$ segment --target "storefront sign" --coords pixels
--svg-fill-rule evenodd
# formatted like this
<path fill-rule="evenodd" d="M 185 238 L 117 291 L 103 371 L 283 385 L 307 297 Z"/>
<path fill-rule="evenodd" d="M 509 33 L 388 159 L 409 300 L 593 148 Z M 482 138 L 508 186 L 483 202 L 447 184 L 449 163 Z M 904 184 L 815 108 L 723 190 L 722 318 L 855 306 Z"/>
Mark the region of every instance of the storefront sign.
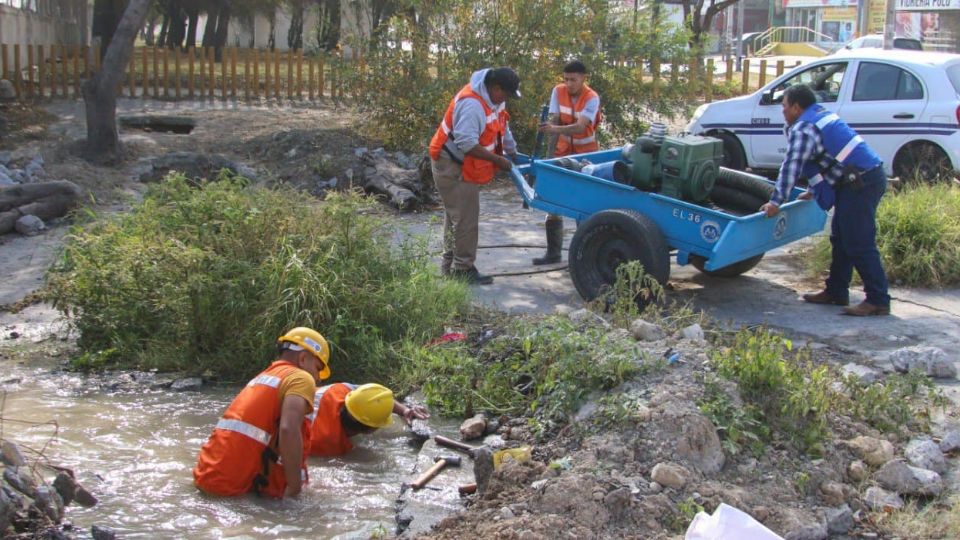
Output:
<path fill-rule="evenodd" d="M 783 3 L 785 8 L 817 8 L 830 7 L 835 8 L 854 7 L 858 5 L 858 0 L 784 0 Z"/>
<path fill-rule="evenodd" d="M 960 0 L 896 0 L 896 11 L 932 11 L 955 10 L 960 10 Z"/>
<path fill-rule="evenodd" d="M 856 8 L 834 8 L 832 9 L 825 9 L 821 16 L 821 20 L 825 22 L 839 22 L 856 21 Z"/>
<path fill-rule="evenodd" d="M 867 34 L 879 33 L 883 33 L 886 14 L 886 4 L 885 0 L 869 0 L 869 13 Z"/>

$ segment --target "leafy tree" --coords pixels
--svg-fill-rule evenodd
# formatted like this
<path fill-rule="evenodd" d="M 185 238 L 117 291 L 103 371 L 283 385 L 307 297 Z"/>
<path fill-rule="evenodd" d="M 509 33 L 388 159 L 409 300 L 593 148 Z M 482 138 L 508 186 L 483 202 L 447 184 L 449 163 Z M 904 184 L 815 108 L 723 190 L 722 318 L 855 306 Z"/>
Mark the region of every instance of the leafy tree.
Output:
<path fill-rule="evenodd" d="M 697 52 L 698 57 L 702 55 L 705 45 L 705 38 L 711 27 L 715 16 L 729 7 L 735 4 L 740 0 L 679 0 L 682 6 L 685 23 L 690 32 L 689 44 L 692 49 Z"/>
<path fill-rule="evenodd" d="M 600 134 L 604 144 L 634 140 L 649 121 L 648 110 L 670 115 L 685 108 L 687 73 L 678 73 L 679 84 L 655 83 L 650 70 L 674 60 L 686 61 L 687 30 L 658 20 L 638 20 L 634 26 L 632 11 L 613 11 L 606 0 L 516 0 L 512 2 L 453 0 L 416 3 L 396 12 L 373 37 L 368 57 L 371 65 L 361 105 L 372 115 L 372 128 L 392 145 L 421 150 L 432 135 L 450 99 L 476 69 L 508 64 L 520 74 L 523 99 L 510 103 L 511 124 L 522 151 L 532 149 L 540 107 L 548 101 L 552 87 L 559 83 L 562 65 L 573 58 L 580 58 L 591 70 L 589 84 L 600 93 L 604 118 Z M 412 44 L 412 51 L 401 44 Z"/>

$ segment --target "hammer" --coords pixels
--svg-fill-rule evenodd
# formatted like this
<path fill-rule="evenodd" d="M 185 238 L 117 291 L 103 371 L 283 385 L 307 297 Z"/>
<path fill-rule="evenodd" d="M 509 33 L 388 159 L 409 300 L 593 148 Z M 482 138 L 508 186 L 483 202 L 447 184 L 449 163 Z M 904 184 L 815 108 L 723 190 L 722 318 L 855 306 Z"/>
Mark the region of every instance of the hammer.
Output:
<path fill-rule="evenodd" d="M 435 458 L 435 463 L 431 467 L 412 483 L 409 485 L 415 490 L 422 489 L 428 483 L 447 465 L 455 467 L 459 467 L 461 464 L 461 458 L 458 456 L 439 456 Z"/>
<path fill-rule="evenodd" d="M 483 447 L 476 447 L 454 440 L 445 437 L 437 434 L 434 438 L 435 442 L 439 445 L 464 452 L 472 458 L 474 458 L 477 449 Z"/>

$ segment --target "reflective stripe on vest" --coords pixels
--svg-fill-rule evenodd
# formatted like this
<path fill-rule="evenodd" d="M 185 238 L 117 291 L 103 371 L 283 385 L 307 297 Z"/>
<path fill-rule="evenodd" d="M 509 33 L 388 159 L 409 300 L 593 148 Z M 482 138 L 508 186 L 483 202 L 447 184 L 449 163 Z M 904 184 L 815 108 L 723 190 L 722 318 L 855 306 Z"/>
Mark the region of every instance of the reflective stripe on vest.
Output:
<path fill-rule="evenodd" d="M 268 375 L 259 375 L 250 381 L 246 386 L 253 386 L 258 384 L 268 386 L 274 388 L 278 388 L 280 384 L 281 380 L 279 377 Z"/>
<path fill-rule="evenodd" d="M 595 116 L 587 126 L 581 132 L 571 135 L 558 136 L 554 155 L 558 157 L 571 154 L 595 151 L 599 149 L 596 139 L 595 132 L 601 116 L 598 110 Z M 577 122 L 579 118 L 583 116 L 583 110 L 588 102 L 599 97 L 589 86 L 584 85 L 575 104 L 569 95 L 565 83 L 555 86 L 559 115 L 558 119 L 561 125 L 569 125 Z"/>
<path fill-rule="evenodd" d="M 291 363 L 284 361 L 276 361 L 244 387 L 231 403 L 218 421 L 209 439 L 201 449 L 196 466 L 193 471 L 195 484 L 205 492 L 225 496 L 237 495 L 253 490 L 262 495 L 279 498 L 283 496 L 286 483 L 284 472 L 268 454 L 271 443 L 276 445 L 276 431 L 281 415 L 279 392 L 283 380 L 301 370 Z M 304 420 L 300 425 L 300 431 L 303 442 L 303 459 L 300 464 L 301 476 L 307 477 L 305 457 L 309 452 L 310 424 Z"/>
<path fill-rule="evenodd" d="M 475 99 L 483 106 L 485 122 L 484 128 L 479 137 L 478 144 L 489 151 L 499 153 L 498 143 L 505 133 L 509 115 L 502 104 L 492 109 L 482 96 L 473 91 L 469 84 L 463 87 L 454 97 L 449 104 L 442 120 L 430 142 L 429 151 L 431 159 L 439 160 L 443 149 L 452 135 L 453 113 L 458 102 L 463 99 Z M 492 161 L 485 160 L 466 154 L 463 158 L 461 171 L 464 181 L 477 184 L 486 184 L 493 178 L 496 168 Z"/>
<path fill-rule="evenodd" d="M 828 111 L 818 104 L 814 104 L 807 108 L 801 115 L 798 120 L 813 124 L 821 136 L 821 144 L 827 156 L 831 157 L 842 166 L 853 166 L 862 171 L 867 171 L 882 164 L 879 156 L 865 143 L 864 139 L 851 128 L 835 113 Z M 819 172 L 819 164 L 814 167 L 809 167 L 812 171 L 815 167 Z M 810 176 L 809 171 L 805 170 L 805 175 Z"/>
<path fill-rule="evenodd" d="M 228 419 L 220 419 L 217 424 L 215 429 L 227 430 L 239 433 L 248 437 L 256 441 L 265 446 L 269 444 L 271 438 L 271 434 L 253 425 L 240 420 Z"/>
<path fill-rule="evenodd" d="M 310 444 L 309 454 L 317 456 L 331 456 L 342 455 L 352 450 L 352 445 L 344 429 L 340 418 L 341 410 L 345 405 L 345 397 L 355 386 L 345 383 L 334 383 L 316 391 L 315 398 L 317 416 L 311 425 Z"/>
<path fill-rule="evenodd" d="M 313 410 L 310 414 L 306 416 L 307 421 L 312 424 L 317 415 L 320 404 L 322 398 L 325 393 L 332 385 L 326 385 L 321 387 L 316 390 L 313 402 Z"/>

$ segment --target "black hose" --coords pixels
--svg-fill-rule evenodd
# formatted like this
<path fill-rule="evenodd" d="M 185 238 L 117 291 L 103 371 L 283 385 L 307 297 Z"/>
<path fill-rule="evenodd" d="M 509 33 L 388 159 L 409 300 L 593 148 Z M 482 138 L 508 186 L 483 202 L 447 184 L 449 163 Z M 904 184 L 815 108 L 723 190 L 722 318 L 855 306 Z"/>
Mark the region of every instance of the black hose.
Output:
<path fill-rule="evenodd" d="M 742 215 L 751 214 L 757 212 L 762 205 L 766 203 L 770 199 L 762 199 L 756 195 L 723 185 L 716 184 L 710 192 L 710 198 L 713 203 L 722 209 L 738 215 Z"/>
<path fill-rule="evenodd" d="M 765 202 L 769 200 L 774 191 L 774 187 L 764 177 L 753 174 L 722 167 L 719 170 L 716 183 L 720 185 L 750 194 L 761 199 Z"/>

